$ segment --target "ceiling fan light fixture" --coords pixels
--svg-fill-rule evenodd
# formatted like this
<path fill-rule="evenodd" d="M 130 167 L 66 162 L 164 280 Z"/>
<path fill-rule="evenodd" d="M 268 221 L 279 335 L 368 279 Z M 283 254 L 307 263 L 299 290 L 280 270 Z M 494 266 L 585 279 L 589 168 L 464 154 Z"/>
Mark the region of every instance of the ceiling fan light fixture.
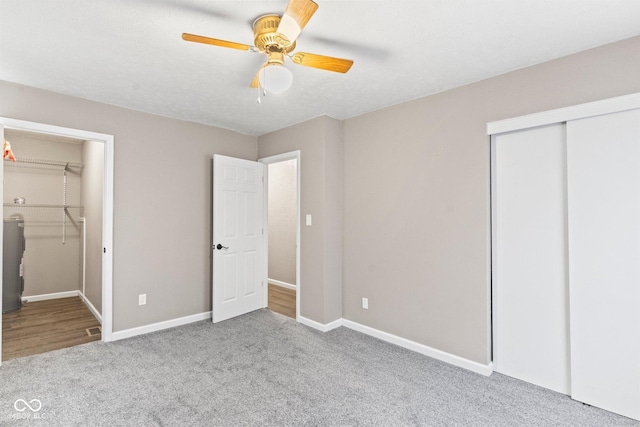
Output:
<path fill-rule="evenodd" d="M 278 64 L 270 64 L 272 65 L 267 65 L 262 68 L 259 73 L 259 82 L 261 87 L 270 92 L 275 93 L 280 93 L 290 88 L 293 78 L 291 71 L 282 65 Z"/>

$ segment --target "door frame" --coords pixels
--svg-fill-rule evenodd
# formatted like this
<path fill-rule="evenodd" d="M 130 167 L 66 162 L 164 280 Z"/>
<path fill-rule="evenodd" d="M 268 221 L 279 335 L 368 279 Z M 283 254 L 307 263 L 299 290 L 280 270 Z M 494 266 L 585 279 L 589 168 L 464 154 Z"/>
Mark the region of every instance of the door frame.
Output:
<path fill-rule="evenodd" d="M 103 207 L 102 239 L 103 243 L 102 274 L 102 342 L 112 341 L 113 323 L 113 216 L 114 162 L 114 136 L 95 132 L 57 126 L 40 123 L 0 117 L 0 137 L 4 142 L 4 129 L 6 128 L 74 138 L 99 142 L 104 144 Z M 2 320 L 0 316 L 0 355 L 2 348 Z M 0 176 L 4 176 L 4 159 L 0 164 Z M 2 184 L 0 188 L 0 200 L 4 197 Z M 3 240 L 3 229 L 0 227 L 0 240 Z M 2 303 L 2 295 L 0 291 L 0 307 Z M 0 259 L 2 256 L 2 248 L 0 244 Z M 0 263 L 0 276 L 2 273 L 2 263 Z M 0 356 L 0 365 L 3 363 Z"/>
<path fill-rule="evenodd" d="M 290 160 L 296 160 L 296 243 L 296 321 L 300 322 L 301 281 L 300 258 L 301 236 L 300 230 L 301 222 L 301 206 L 300 202 L 301 198 L 301 151 L 298 150 L 257 159 L 257 161 L 266 165 L 264 184 L 264 220 L 265 228 L 264 249 L 265 253 L 264 264 L 264 283 L 265 283 L 263 300 L 265 309 L 268 305 L 268 262 L 269 258 L 268 249 L 268 182 L 269 177 L 268 168 L 269 164 L 277 163 Z"/>

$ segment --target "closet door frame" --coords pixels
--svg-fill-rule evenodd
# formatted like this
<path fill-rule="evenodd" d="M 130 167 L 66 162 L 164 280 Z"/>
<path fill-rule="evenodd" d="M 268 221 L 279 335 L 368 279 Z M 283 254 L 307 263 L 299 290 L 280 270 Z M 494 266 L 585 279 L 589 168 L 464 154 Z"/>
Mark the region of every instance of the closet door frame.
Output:
<path fill-rule="evenodd" d="M 487 123 L 487 135 L 491 136 L 502 133 L 520 130 L 579 119 L 636 109 L 640 108 L 640 93 L 636 93 L 618 97 L 567 107 L 491 122 Z"/>
<path fill-rule="evenodd" d="M 40 123 L 0 117 L 0 136 L 4 142 L 4 128 L 62 136 L 99 142 L 104 144 L 103 208 L 103 223 L 102 232 L 103 238 L 102 275 L 102 342 L 112 341 L 113 323 L 113 203 L 114 155 L 114 136 L 100 133 L 56 126 Z M 2 347 L 2 321 L 0 317 L 0 355 Z M 4 163 L 0 161 L 0 176 L 4 176 Z M 3 186 L 0 186 L 0 198 L 4 198 Z M 3 231 L 0 227 L 0 241 L 3 236 Z M 2 255 L 2 249 L 0 244 L 0 258 Z M 2 272 L 2 266 L 0 262 L 0 275 Z M 0 292 L 0 306 L 2 297 Z"/>

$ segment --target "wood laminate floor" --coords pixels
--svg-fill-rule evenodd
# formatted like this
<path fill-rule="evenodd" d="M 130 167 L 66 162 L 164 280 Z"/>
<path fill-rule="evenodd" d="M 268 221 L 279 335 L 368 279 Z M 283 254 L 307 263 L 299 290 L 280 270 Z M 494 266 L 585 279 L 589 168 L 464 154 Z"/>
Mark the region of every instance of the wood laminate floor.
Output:
<path fill-rule="evenodd" d="M 272 284 L 268 284 L 268 308 L 273 311 L 295 319 L 296 317 L 296 291 Z"/>
<path fill-rule="evenodd" d="M 20 310 L 2 315 L 2 361 L 37 354 L 99 340 L 102 336 L 99 332 L 91 336 L 87 333 L 87 329 L 98 332 L 94 329 L 100 327 L 100 323 L 82 301 L 79 297 L 57 299 L 26 303 Z"/>

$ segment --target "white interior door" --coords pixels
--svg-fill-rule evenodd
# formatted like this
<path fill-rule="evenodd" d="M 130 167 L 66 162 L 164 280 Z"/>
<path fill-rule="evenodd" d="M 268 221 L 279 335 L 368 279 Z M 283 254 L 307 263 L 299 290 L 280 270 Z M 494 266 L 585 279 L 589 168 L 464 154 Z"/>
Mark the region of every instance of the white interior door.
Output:
<path fill-rule="evenodd" d="M 569 251 L 571 310 L 570 315 L 572 397 L 577 400 L 640 420 L 640 109 L 568 122 L 567 127 Z"/>
<path fill-rule="evenodd" d="M 213 322 L 218 322 L 259 309 L 264 306 L 263 291 L 265 277 L 264 256 L 264 195 L 263 179 L 265 166 L 261 163 L 218 155 L 214 155 L 213 164 L 213 277 L 212 292 Z"/>
<path fill-rule="evenodd" d="M 557 124 L 494 136 L 492 144 L 492 219 L 493 245 L 492 262 L 493 358 L 495 371 L 566 394 L 569 390 L 568 309 L 567 280 L 564 125 Z"/>

